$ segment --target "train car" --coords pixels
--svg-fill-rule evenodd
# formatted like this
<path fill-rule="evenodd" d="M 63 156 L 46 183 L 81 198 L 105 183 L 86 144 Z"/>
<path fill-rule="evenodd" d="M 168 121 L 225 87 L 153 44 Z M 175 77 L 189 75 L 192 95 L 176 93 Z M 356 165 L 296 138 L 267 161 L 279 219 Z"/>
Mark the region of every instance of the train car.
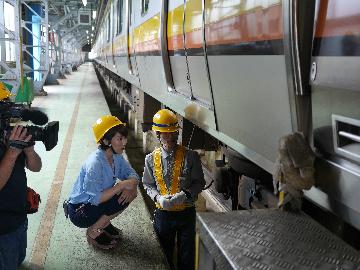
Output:
<path fill-rule="evenodd" d="M 307 213 L 316 218 L 333 232 L 359 248 L 360 212 L 360 113 L 360 2 L 356 0 L 318 0 L 314 1 L 286 0 L 161 0 L 109 0 L 104 2 L 101 11 L 102 20 L 93 49 L 96 53 L 95 66 L 119 105 L 134 118 L 136 130 L 140 130 L 140 122 L 144 128 L 159 107 L 167 107 L 176 112 L 183 121 L 182 137 L 183 143 L 204 151 L 209 168 L 223 166 L 230 167 L 234 181 L 227 181 L 229 195 L 232 199 L 231 209 L 238 209 L 237 194 L 238 177 L 244 175 L 254 178 L 260 186 L 269 187 L 280 138 L 298 131 L 303 133 L 316 154 L 316 185 L 305 193 Z M 216 151 L 216 155 L 207 155 L 211 151 Z"/>

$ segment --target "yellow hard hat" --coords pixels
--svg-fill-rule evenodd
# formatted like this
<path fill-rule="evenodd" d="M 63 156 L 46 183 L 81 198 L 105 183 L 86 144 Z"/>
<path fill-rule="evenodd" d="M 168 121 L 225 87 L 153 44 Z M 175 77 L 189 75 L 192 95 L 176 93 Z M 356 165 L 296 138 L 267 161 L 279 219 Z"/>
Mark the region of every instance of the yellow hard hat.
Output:
<path fill-rule="evenodd" d="M 152 126 L 152 130 L 162 132 L 175 132 L 179 130 L 179 127 L 177 118 L 175 114 L 171 111 L 167 109 L 161 109 L 154 115 L 153 120 Z"/>
<path fill-rule="evenodd" d="M 11 93 L 7 88 L 3 82 L 0 82 L 0 100 L 3 100 L 9 98 L 11 95 Z"/>
<path fill-rule="evenodd" d="M 96 120 L 92 127 L 96 142 L 97 144 L 102 139 L 106 132 L 110 130 L 112 128 L 118 125 L 124 125 L 125 127 L 125 124 L 120 121 L 117 117 L 110 115 L 105 115 Z"/>

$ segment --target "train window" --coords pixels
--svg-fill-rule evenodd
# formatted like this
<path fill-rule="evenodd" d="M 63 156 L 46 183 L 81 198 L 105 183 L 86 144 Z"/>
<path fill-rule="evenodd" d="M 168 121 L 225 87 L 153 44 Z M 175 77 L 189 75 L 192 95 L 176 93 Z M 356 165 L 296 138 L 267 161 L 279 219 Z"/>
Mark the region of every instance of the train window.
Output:
<path fill-rule="evenodd" d="M 116 33 L 119 34 L 122 32 L 123 22 L 123 0 L 118 0 L 117 5 L 117 19 L 118 17 L 117 24 L 117 29 Z"/>
<path fill-rule="evenodd" d="M 145 15 L 147 12 L 149 8 L 149 0 L 142 0 L 142 4 L 141 9 L 142 7 L 141 14 L 141 15 Z"/>

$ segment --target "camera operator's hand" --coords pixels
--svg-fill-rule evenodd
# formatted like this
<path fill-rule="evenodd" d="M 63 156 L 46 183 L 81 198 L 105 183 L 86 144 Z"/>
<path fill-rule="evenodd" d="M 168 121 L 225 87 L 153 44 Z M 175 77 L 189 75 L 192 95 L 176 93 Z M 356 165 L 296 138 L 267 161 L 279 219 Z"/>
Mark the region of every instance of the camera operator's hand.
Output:
<path fill-rule="evenodd" d="M 23 143 L 27 143 L 31 140 L 31 136 L 26 135 L 27 130 L 21 126 L 15 126 L 11 132 L 8 141 L 8 148 L 4 156 L 0 160 L 0 191 L 3 188 L 9 179 L 12 173 L 16 160 L 23 150 L 23 148 L 17 146 L 17 142 Z"/>
<path fill-rule="evenodd" d="M 16 125 L 13 129 L 10 135 L 8 145 L 9 143 L 9 150 L 19 155 L 23 151 L 26 156 L 26 168 L 34 172 L 37 172 L 41 170 L 42 164 L 41 159 L 34 149 L 35 142 L 31 141 L 32 136 L 27 134 L 27 130 L 25 127 Z"/>
<path fill-rule="evenodd" d="M 9 147 L 9 148 L 18 153 L 22 153 L 21 152 L 25 147 L 29 147 L 31 144 L 30 139 L 31 141 L 32 136 L 31 135 L 27 135 L 27 129 L 22 126 L 16 125 L 11 132 L 8 143 Z"/>
<path fill-rule="evenodd" d="M 34 145 L 27 147 L 23 149 L 23 151 L 25 154 L 29 154 L 35 151 L 34 149 Z"/>

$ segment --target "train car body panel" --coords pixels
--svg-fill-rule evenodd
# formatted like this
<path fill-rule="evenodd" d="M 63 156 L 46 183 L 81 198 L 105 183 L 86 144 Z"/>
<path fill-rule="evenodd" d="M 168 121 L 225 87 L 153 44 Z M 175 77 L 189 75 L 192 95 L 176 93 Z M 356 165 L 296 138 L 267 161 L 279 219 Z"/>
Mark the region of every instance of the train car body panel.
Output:
<path fill-rule="evenodd" d="M 313 86 L 326 86 L 334 88 L 340 88 L 359 91 L 360 80 L 359 73 L 360 63 L 359 59 L 360 55 L 360 16 L 359 12 L 360 8 L 360 2 L 355 0 L 348 0 L 343 4 L 336 0 L 328 0 L 326 1 L 318 1 L 318 10 L 316 22 L 315 33 L 313 56 L 313 62 L 316 66 L 313 72 Z"/>
<path fill-rule="evenodd" d="M 217 113 L 217 119 L 219 127 L 219 131 L 240 142 L 270 161 L 274 162 L 276 158 L 276 151 L 278 147 L 278 139 L 283 136 L 292 132 L 292 126 L 288 94 L 286 82 L 286 76 L 284 68 L 285 62 L 283 56 L 209 56 L 209 65 L 214 93 L 215 106 Z M 265 80 L 249 80 L 248 78 L 256 73 Z M 272 167 L 267 169 L 272 170 Z"/>
<path fill-rule="evenodd" d="M 316 183 L 317 187 L 305 192 L 306 196 L 316 203 L 320 206 L 334 213 L 356 228 L 360 230 L 360 205 L 358 193 L 353 191 L 360 191 L 360 175 L 358 169 L 354 167 L 354 165 L 342 163 L 328 160 L 318 159 L 316 166 Z M 352 166 L 352 170 L 348 169 Z"/>
<path fill-rule="evenodd" d="M 360 229 L 360 201 L 355 190 L 360 190 L 360 114 L 359 106 L 360 102 L 360 13 L 360 2 L 353 0 L 343 1 L 335 0 L 317 1 L 317 15 L 315 23 L 314 40 L 312 59 L 311 81 L 312 85 L 312 114 L 314 145 L 323 159 L 318 162 L 317 171 L 317 184 L 319 189 L 325 193 L 324 197 L 328 202 L 327 206 L 329 210 L 337 214 L 356 227 Z M 317 197 L 313 196 L 315 202 Z"/>
<path fill-rule="evenodd" d="M 291 117 L 285 58 L 282 47 L 282 13 L 281 0 L 268 5 L 268 1 L 258 1 L 256 5 L 247 4 L 243 1 L 232 2 L 233 6 L 226 1 L 219 3 L 212 1 L 207 1 L 206 10 L 206 37 L 210 75 L 212 84 L 219 131 L 242 143 L 271 162 L 275 161 L 279 138 L 294 131 Z M 270 170 L 263 164 L 259 164 Z"/>
<path fill-rule="evenodd" d="M 169 92 L 166 86 L 160 49 L 160 18 L 158 12 L 160 8 L 160 2 L 149 2 L 148 10 L 145 16 L 141 16 L 141 13 L 135 11 L 135 20 L 133 28 L 133 39 L 132 46 L 136 55 L 136 63 L 141 81 L 141 85 L 140 89 L 168 106 L 183 116 L 191 120 L 204 129 L 211 129 L 215 128 L 215 120 L 213 112 L 208 110 L 201 103 L 190 100 L 190 96 L 178 91 L 179 84 L 175 84 L 175 92 Z M 178 78 L 187 73 L 183 68 L 187 66 L 178 66 L 176 61 L 172 63 L 172 70 L 173 74 L 179 74 Z M 140 10 L 140 7 L 134 6 L 135 10 Z"/>
<path fill-rule="evenodd" d="M 255 1 L 233 0 L 202 0 L 142 1 L 116 0 L 109 2 L 95 46 L 98 57 L 96 61 L 102 66 L 170 108 L 223 143 L 268 172 L 272 172 L 277 152 L 279 140 L 282 136 L 298 131 L 305 132 L 319 155 L 316 164 L 316 186 L 305 193 L 310 200 L 334 213 L 355 227 L 360 229 L 360 204 L 355 191 L 360 189 L 360 109 L 359 74 L 360 66 L 359 55 L 360 7 L 357 0 L 317 0 L 317 7 L 299 0 L 263 0 Z M 115 16 L 123 16 L 122 30 L 108 26 L 107 16 L 112 11 L 109 22 L 117 24 L 120 20 Z M 121 1 L 123 6 L 122 12 L 116 7 Z"/>
<path fill-rule="evenodd" d="M 130 81 L 130 77 L 128 65 L 128 58 L 126 48 L 126 41 L 127 37 L 123 34 L 120 35 L 114 39 L 114 60 L 116 69 L 115 73 L 120 75 L 125 79 Z"/>

